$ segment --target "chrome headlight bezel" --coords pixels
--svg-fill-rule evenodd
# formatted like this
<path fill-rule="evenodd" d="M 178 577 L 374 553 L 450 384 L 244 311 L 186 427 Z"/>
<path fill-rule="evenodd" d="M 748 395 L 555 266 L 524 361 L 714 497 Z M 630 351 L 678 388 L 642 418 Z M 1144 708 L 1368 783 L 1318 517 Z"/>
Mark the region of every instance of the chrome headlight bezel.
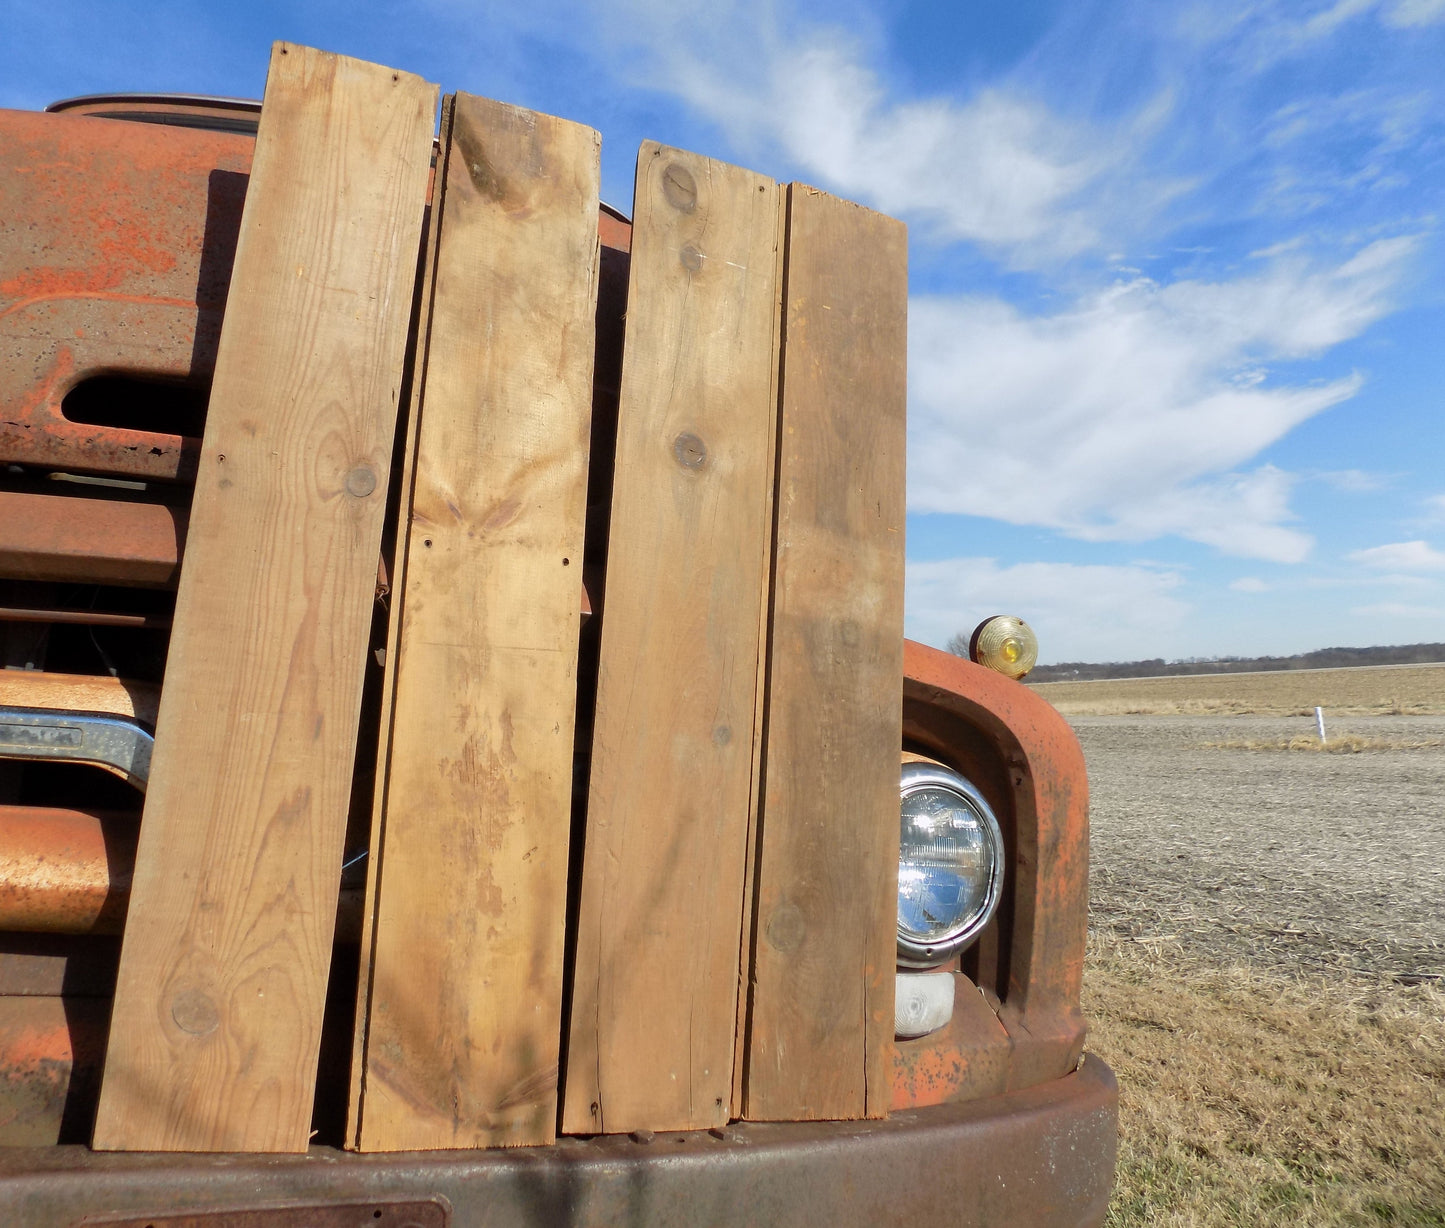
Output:
<path fill-rule="evenodd" d="M 926 941 L 904 931 L 900 915 L 897 936 L 897 963 L 902 968 L 916 969 L 936 967 L 965 949 L 992 919 L 1002 895 L 1006 852 L 1001 827 L 991 807 L 978 789 L 962 775 L 940 764 L 923 761 L 913 761 L 902 764 L 900 776 L 900 829 L 902 822 L 902 805 L 910 795 L 924 788 L 940 789 L 956 796 L 962 806 L 976 817 L 993 854 L 982 906 L 974 910 L 963 922 L 936 938 Z M 906 850 L 900 847 L 900 869 L 907 864 Z"/>

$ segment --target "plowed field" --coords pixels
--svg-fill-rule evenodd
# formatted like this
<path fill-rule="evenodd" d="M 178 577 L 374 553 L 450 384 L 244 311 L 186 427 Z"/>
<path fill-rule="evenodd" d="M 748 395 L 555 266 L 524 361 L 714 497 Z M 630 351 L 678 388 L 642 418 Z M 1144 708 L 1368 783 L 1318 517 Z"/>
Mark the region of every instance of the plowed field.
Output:
<path fill-rule="evenodd" d="M 1035 684 L 1034 688 L 1066 715 L 1155 715 L 1206 714 L 1309 715 L 1317 705 L 1342 714 L 1388 714 L 1445 715 L 1445 668 L 1445 664 L 1285 671 Z"/>
<path fill-rule="evenodd" d="M 1395 979 L 1445 977 L 1445 717 L 1356 717 L 1330 721 L 1327 732 L 1343 744 L 1351 737 L 1389 749 L 1333 754 L 1279 749 L 1302 735 L 1314 741 L 1313 718 L 1074 717 L 1090 773 L 1092 826 L 1091 889 L 1094 927 L 1117 938 L 1178 949 L 1217 963 L 1240 961 L 1280 971 L 1344 971 Z"/>
<path fill-rule="evenodd" d="M 1052 700 L 1068 688 L 1070 708 L 1119 713 L 1118 704 L 1208 715 L 1073 715 L 1089 767 L 1092 815 L 1090 956 L 1084 988 L 1093 1049 L 1114 1067 L 1121 1084 L 1120 1164 L 1110 1226 L 1445 1224 L 1445 716 L 1418 713 L 1445 710 L 1445 669 L 1418 667 L 1040 686 Z M 1330 744 L 1346 753 L 1319 753 L 1312 708 L 1324 705 Z M 1286 715 L 1221 715 L 1223 704 Z M 1416 715 L 1346 715 L 1396 709 Z"/>

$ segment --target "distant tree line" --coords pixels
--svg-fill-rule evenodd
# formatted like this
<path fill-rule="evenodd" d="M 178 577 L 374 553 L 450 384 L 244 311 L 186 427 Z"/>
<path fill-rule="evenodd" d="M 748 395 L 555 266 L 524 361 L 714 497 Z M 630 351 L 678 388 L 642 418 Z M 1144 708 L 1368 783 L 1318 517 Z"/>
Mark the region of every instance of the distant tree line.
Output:
<path fill-rule="evenodd" d="M 1229 657 L 1191 658 L 1169 661 L 1157 658 L 1130 662 L 1092 663 L 1071 662 L 1038 666 L 1027 677 L 1032 682 L 1087 680 L 1283 670 L 1445 662 L 1445 643 L 1423 643 L 1411 645 L 1356 648 L 1333 647 L 1285 657 Z M 958 655 L 967 656 L 968 636 L 955 636 L 949 641 L 948 648 Z"/>
<path fill-rule="evenodd" d="M 1232 657 L 1190 658 L 1168 661 L 1159 658 L 1130 662 L 1096 663 L 1069 662 L 1036 667 L 1029 676 L 1033 682 L 1205 674 L 1445 662 L 1445 642 L 1399 646 L 1379 646 L 1359 648 L 1333 647 L 1285 657 Z"/>

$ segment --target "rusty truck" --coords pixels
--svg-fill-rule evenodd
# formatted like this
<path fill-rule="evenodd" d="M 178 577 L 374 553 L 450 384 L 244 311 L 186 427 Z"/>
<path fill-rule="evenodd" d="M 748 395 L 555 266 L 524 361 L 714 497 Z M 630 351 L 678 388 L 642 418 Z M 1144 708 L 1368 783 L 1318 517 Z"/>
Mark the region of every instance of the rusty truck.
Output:
<path fill-rule="evenodd" d="M 376 580 L 372 638 L 308 1152 L 298 1155 L 101 1152 L 90 1147 L 178 579 L 187 547 L 188 520 L 261 104 L 222 98 L 122 95 L 68 99 L 40 112 L 0 111 L 0 1133 L 0 1222 L 48 1228 L 85 1224 L 151 1228 L 555 1224 L 1100 1224 L 1106 1210 L 1114 1164 L 1117 1089 L 1107 1066 L 1086 1050 L 1080 999 L 1087 911 L 1088 798 L 1081 748 L 1059 713 L 1002 668 L 905 643 L 899 808 L 875 819 L 901 828 L 896 1012 L 885 1117 L 870 1120 L 750 1121 L 740 1114 L 711 1130 L 562 1131 L 550 1146 L 360 1153 L 347 1145 L 345 1117 L 361 934 L 362 888 L 398 512 L 391 507 Z M 580 580 L 580 689 L 596 685 L 597 628 L 606 617 L 605 571 L 600 565 L 627 316 L 631 223 L 606 205 L 596 216 L 600 248 L 587 542 Z M 578 698 L 578 774 L 586 776 L 588 698 Z"/>

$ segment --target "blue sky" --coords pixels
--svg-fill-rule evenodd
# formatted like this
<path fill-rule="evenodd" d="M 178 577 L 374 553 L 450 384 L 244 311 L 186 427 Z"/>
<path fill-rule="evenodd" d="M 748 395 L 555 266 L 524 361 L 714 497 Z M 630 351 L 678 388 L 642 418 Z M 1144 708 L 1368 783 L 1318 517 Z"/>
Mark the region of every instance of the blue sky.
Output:
<path fill-rule="evenodd" d="M 0 0 L 0 106 L 36 108 L 58 97 L 124 88 L 260 96 L 270 41 L 281 37 L 406 68 L 440 83 L 577 119 L 603 133 L 603 195 L 628 211 L 637 143 L 648 137 L 747 165 L 781 180 L 804 180 L 904 218 L 911 236 L 908 633 L 936 645 L 998 610 L 1022 614 L 1040 631 L 1043 661 L 1284 653 L 1326 646 L 1445 640 L 1445 253 L 1445 0 L 1322 0 L 1310 3 L 979 3 L 966 0 L 736 4 L 649 0 L 590 5 L 443 0 L 250 4 Z"/>

